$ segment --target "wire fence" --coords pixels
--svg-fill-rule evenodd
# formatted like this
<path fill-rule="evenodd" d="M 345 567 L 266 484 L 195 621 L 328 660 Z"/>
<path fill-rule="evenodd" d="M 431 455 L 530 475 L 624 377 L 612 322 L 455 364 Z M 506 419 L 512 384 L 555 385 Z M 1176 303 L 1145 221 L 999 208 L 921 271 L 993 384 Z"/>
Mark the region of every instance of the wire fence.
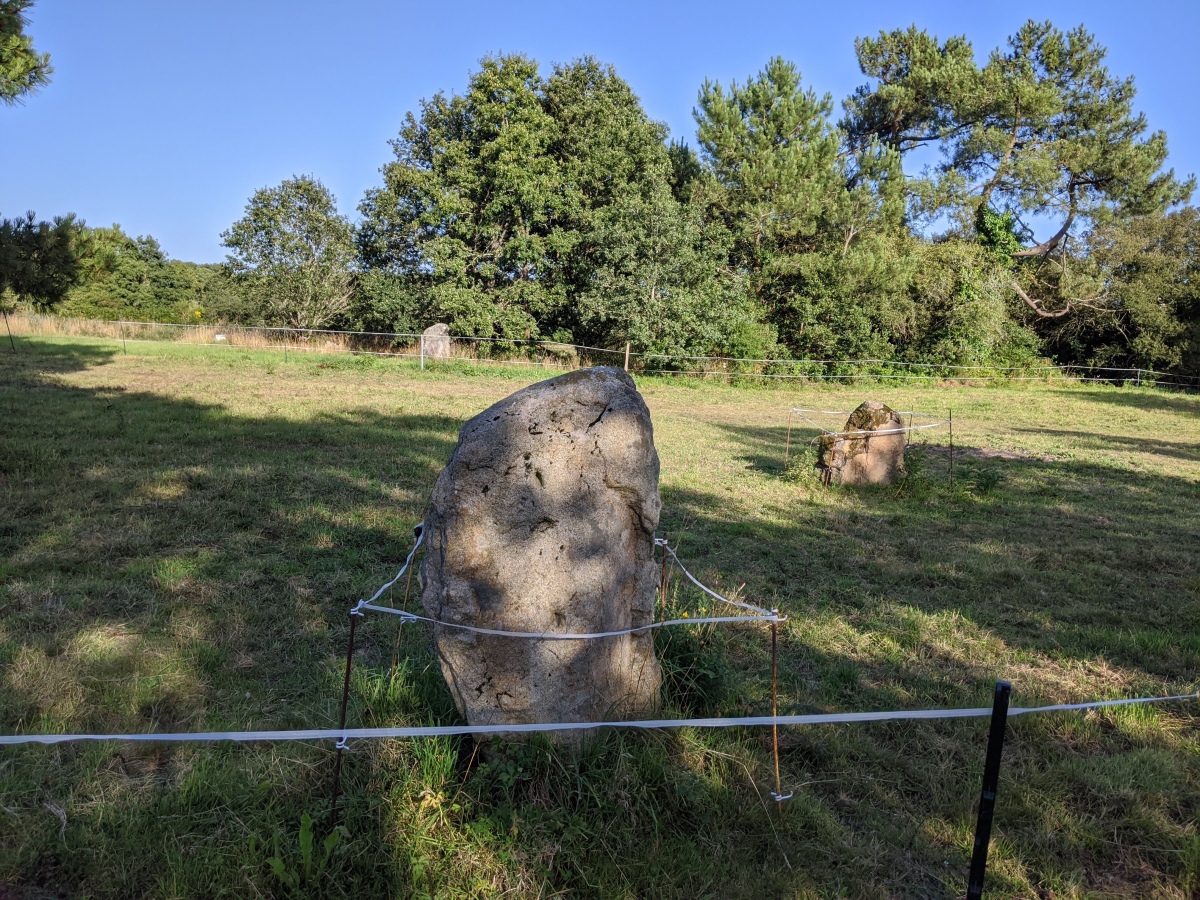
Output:
<path fill-rule="evenodd" d="M 1141 368 L 1041 364 L 1014 366 L 992 366 L 876 359 L 779 359 L 649 353 L 633 350 L 630 345 L 616 349 L 532 339 L 274 327 L 94 320 L 30 314 L 7 315 L 8 339 L 16 351 L 15 337 L 59 337 L 108 340 L 122 344 L 157 343 L 275 351 L 287 354 L 349 354 L 410 360 L 423 368 L 479 364 L 487 366 L 536 368 L 565 371 L 599 365 L 621 366 L 635 374 L 678 377 L 816 382 L 901 381 L 1076 381 L 1200 390 L 1200 376 Z"/>

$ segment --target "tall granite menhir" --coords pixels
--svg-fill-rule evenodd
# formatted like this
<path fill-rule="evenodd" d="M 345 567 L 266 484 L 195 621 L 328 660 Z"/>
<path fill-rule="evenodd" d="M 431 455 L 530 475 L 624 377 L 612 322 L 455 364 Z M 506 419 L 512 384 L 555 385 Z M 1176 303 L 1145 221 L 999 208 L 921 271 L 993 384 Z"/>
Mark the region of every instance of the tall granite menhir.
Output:
<path fill-rule="evenodd" d="M 652 622 L 658 571 L 653 559 L 653 536 L 660 515 L 659 466 L 648 409 L 627 373 L 614 367 L 579 370 L 523 389 L 471 419 L 462 428 L 456 450 L 437 481 L 425 525 L 427 553 L 421 568 L 422 602 L 427 614 L 440 621 L 506 631 L 592 633 L 636 628 Z M 586 640 L 547 640 L 479 634 L 446 626 L 434 626 L 441 667 L 459 710 L 471 724 L 578 722 L 630 716 L 656 705 L 661 678 L 651 632 Z"/>

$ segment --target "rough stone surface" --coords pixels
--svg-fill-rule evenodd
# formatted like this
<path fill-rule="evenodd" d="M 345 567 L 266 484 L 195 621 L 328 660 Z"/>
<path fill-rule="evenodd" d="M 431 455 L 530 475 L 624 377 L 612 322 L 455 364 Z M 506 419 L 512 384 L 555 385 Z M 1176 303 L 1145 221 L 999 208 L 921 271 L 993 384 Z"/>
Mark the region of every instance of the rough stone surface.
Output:
<path fill-rule="evenodd" d="M 863 431 L 864 435 L 823 435 L 820 440 L 817 468 L 823 471 L 827 482 L 850 485 L 888 485 L 904 474 L 904 454 L 908 433 L 894 430 L 904 428 L 904 424 L 899 414 L 880 402 L 867 400 L 852 412 L 842 431 Z M 895 433 L 870 434 L 879 431 Z"/>
<path fill-rule="evenodd" d="M 439 323 L 431 326 L 423 332 L 423 356 L 428 359 L 443 359 L 452 357 L 453 343 L 450 336 L 449 326 L 443 323 Z"/>
<path fill-rule="evenodd" d="M 637 627 L 652 622 L 658 573 L 653 557 L 653 534 L 660 516 L 659 465 L 648 411 L 630 376 L 617 368 L 600 367 L 576 371 L 523 389 L 465 423 L 451 459 L 437 481 L 425 525 L 427 552 L 421 567 L 422 603 L 428 615 L 441 621 L 507 631 L 589 633 Z M 656 705 L 661 676 L 650 633 L 588 640 L 541 640 L 476 634 L 443 625 L 434 628 L 441 668 L 460 711 L 472 725 L 584 721 L 628 716 Z M 579 733 L 567 732 L 558 739 L 574 743 Z"/>

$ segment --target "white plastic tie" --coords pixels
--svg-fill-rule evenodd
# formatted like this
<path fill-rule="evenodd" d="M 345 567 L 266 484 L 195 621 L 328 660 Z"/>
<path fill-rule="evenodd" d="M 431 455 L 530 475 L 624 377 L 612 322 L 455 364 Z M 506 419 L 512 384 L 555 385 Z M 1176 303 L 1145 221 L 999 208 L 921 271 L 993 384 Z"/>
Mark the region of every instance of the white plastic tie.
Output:
<path fill-rule="evenodd" d="M 382 595 L 386 590 L 394 585 L 405 574 L 412 562 L 415 555 L 422 544 L 423 540 L 423 525 L 419 524 L 414 528 L 416 540 L 405 562 L 396 575 L 392 580 L 384 584 L 367 602 L 368 604 L 372 603 Z"/>
<path fill-rule="evenodd" d="M 724 603 L 746 609 L 757 614 L 757 617 L 763 620 L 781 622 L 786 620 L 766 609 L 748 603 L 729 599 L 715 592 L 703 584 L 690 573 L 680 560 L 665 538 L 654 538 L 654 544 L 664 548 L 671 556 L 684 574 L 691 582 L 705 593 L 717 600 Z"/>

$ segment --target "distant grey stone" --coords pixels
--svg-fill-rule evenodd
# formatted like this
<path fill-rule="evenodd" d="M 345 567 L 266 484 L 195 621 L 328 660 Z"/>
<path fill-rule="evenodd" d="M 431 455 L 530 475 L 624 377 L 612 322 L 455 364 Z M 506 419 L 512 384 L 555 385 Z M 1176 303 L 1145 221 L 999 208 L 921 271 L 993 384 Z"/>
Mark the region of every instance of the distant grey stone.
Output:
<path fill-rule="evenodd" d="M 431 326 L 423 332 L 423 344 L 422 351 L 425 359 L 444 359 L 451 358 L 453 354 L 453 342 L 450 336 L 449 326 L 443 323 L 439 323 Z"/>
<path fill-rule="evenodd" d="M 428 616 L 443 621 L 505 631 L 595 633 L 638 627 L 652 622 L 658 570 L 653 559 L 653 536 L 660 516 L 659 466 L 649 413 L 629 374 L 615 368 L 601 367 L 576 371 L 526 387 L 465 423 L 456 448 L 435 486 L 425 525 L 427 552 L 421 567 L 422 602 Z M 629 716 L 655 706 L 662 677 L 650 632 L 588 640 L 542 640 L 479 634 L 439 625 L 433 630 L 441 668 L 460 711 L 472 725 L 590 721 Z M 565 732 L 556 739 L 573 744 L 579 732 Z"/>
<path fill-rule="evenodd" d="M 825 481 L 847 485 L 889 485 L 904 474 L 904 454 L 907 437 L 900 415 L 882 403 L 875 401 L 866 401 L 851 413 L 842 432 L 861 432 L 857 434 L 821 435 L 816 467 L 822 471 Z"/>

